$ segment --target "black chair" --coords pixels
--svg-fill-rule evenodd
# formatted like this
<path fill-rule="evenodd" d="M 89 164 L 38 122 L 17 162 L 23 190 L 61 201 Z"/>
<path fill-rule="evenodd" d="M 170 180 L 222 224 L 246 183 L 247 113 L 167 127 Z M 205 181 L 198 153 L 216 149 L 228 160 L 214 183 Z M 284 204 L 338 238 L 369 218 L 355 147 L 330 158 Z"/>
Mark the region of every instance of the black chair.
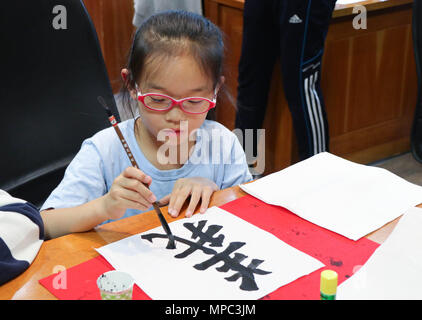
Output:
<path fill-rule="evenodd" d="M 83 2 L 79 0 L 54 1 L 48 0 L 37 1 L 27 0 L 23 1 L 7 1 L 1 5 L 0 14 L 1 65 L 0 106 L 2 118 L 0 133 L 1 144 L 0 163 L 0 189 L 6 190 L 12 195 L 33 203 L 39 208 L 63 177 L 64 170 L 80 148 L 82 141 L 109 125 L 105 111 L 97 101 L 97 96 L 103 96 L 116 117 L 120 121 L 95 29 Z M 64 11 L 52 11 L 58 4 L 63 5 L 66 11 L 66 20 L 52 21 Z M 58 22 L 63 27 L 66 21 L 66 29 L 54 29 Z"/>
<path fill-rule="evenodd" d="M 414 158 L 418 161 L 422 163 L 422 4 L 420 0 L 414 0 L 413 5 L 412 32 L 413 38 L 414 52 L 418 82 L 418 92 L 416 106 L 412 128 L 411 135 L 411 148 Z"/>

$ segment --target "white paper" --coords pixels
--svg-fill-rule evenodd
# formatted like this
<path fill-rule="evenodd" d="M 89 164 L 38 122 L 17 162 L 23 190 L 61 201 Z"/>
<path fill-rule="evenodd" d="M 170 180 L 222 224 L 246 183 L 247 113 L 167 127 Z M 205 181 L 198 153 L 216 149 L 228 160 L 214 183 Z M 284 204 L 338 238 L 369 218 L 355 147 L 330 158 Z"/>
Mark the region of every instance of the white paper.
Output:
<path fill-rule="evenodd" d="M 269 175 L 251 183 L 239 186 L 246 192 L 267 203 L 284 207 L 301 217 L 320 226 L 354 240 L 358 239 L 376 230 L 401 215 L 409 208 L 422 202 L 422 187 L 413 184 L 397 176 L 385 169 L 357 164 L 326 152 L 323 152 L 280 171 Z"/>
<path fill-rule="evenodd" d="M 422 209 L 418 208 L 411 208 L 401 218 L 393 231 L 383 244 L 379 247 L 362 267 L 347 280 L 338 287 L 337 295 L 337 299 L 344 299 L 351 300 L 355 299 L 364 300 L 377 300 L 422 299 L 422 227 Z"/>
<path fill-rule="evenodd" d="M 272 273 L 264 274 L 254 274 L 254 281 L 258 290 L 241 290 L 242 276 L 234 281 L 225 280 L 238 272 L 230 269 L 225 272 L 220 272 L 215 269 L 224 266 L 223 260 L 203 270 L 198 270 L 193 267 L 210 259 L 214 254 L 206 254 L 199 249 L 184 258 L 178 259 L 174 256 L 183 252 L 190 246 L 176 240 L 176 250 L 164 249 L 167 243 L 165 239 L 155 239 L 152 243 L 140 237 L 155 233 L 164 234 L 163 227 L 159 227 L 137 235 L 129 237 L 97 249 L 100 254 L 117 270 L 128 272 L 143 291 L 153 299 L 182 299 L 186 300 L 197 299 L 221 300 L 234 299 L 258 299 L 287 284 L 324 266 L 321 262 L 306 254 L 288 245 L 273 235 L 217 207 L 212 207 L 204 214 L 197 214 L 192 217 L 174 221 L 170 225 L 173 234 L 177 237 L 183 238 L 190 241 L 197 242 L 200 238 L 192 239 L 192 233 L 182 224 L 191 223 L 196 227 L 202 221 L 207 220 L 201 232 L 206 232 L 211 225 L 218 225 L 223 227 L 212 237 L 223 239 L 222 245 L 213 247 L 208 243 L 203 244 L 206 248 L 214 250 L 219 253 L 227 249 L 231 242 L 241 242 L 246 243 L 240 248 L 230 254 L 231 260 L 240 254 L 247 256 L 240 262 L 240 266 L 247 267 L 255 259 L 264 260 L 255 268 Z"/>

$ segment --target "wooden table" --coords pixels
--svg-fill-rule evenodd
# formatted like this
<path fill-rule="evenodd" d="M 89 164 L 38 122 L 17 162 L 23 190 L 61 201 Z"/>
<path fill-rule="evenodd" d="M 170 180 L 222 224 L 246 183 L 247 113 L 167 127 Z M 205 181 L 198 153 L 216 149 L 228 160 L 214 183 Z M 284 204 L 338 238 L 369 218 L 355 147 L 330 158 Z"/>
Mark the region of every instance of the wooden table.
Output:
<path fill-rule="evenodd" d="M 94 249 L 138 233 L 143 232 L 161 225 L 154 211 L 145 213 L 106 224 L 96 228 L 88 232 L 72 234 L 50 240 L 44 242 L 37 256 L 32 264 L 24 273 L 0 287 L 0 299 L 21 299 L 44 300 L 57 299 L 50 292 L 40 285 L 38 281 L 56 272 L 63 271 L 55 269 L 61 267 L 66 269 L 84 262 L 99 255 Z M 238 186 L 215 192 L 211 199 L 210 206 L 220 206 L 226 203 L 246 195 Z M 398 218 L 383 227 L 367 236 L 367 238 L 379 243 L 383 242 L 391 232 L 400 218 Z M 169 222 L 183 218 L 186 205 L 178 218 L 172 218 L 167 211 L 167 207 L 163 207 L 162 210 L 165 217 Z"/>

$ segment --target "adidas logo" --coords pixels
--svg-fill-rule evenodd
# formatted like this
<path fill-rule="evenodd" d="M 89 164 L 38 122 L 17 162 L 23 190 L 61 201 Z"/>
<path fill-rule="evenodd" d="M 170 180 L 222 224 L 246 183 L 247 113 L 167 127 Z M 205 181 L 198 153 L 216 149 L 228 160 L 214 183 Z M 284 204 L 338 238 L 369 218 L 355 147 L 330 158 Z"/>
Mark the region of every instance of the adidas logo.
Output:
<path fill-rule="evenodd" d="M 296 14 L 294 15 L 289 19 L 289 23 L 298 24 L 298 23 L 302 23 L 302 21 Z"/>

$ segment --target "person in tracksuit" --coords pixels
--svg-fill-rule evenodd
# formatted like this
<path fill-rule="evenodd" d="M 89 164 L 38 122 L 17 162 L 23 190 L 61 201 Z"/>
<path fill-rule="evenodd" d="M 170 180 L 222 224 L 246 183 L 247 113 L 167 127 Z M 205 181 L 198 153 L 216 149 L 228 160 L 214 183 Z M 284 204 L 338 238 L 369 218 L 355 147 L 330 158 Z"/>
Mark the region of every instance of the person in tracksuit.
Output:
<path fill-rule="evenodd" d="M 285 94 L 292 117 L 294 129 L 297 137 L 299 156 L 301 160 L 329 149 L 329 137 L 328 126 L 323 97 L 320 86 L 321 78 L 321 65 L 324 49 L 324 44 L 336 0 L 245 0 L 244 11 L 243 34 L 241 55 L 239 66 L 236 127 L 242 130 L 261 128 L 265 115 L 272 72 L 277 58 L 280 58 L 281 70 Z M 256 148 L 256 134 L 254 144 Z"/>

